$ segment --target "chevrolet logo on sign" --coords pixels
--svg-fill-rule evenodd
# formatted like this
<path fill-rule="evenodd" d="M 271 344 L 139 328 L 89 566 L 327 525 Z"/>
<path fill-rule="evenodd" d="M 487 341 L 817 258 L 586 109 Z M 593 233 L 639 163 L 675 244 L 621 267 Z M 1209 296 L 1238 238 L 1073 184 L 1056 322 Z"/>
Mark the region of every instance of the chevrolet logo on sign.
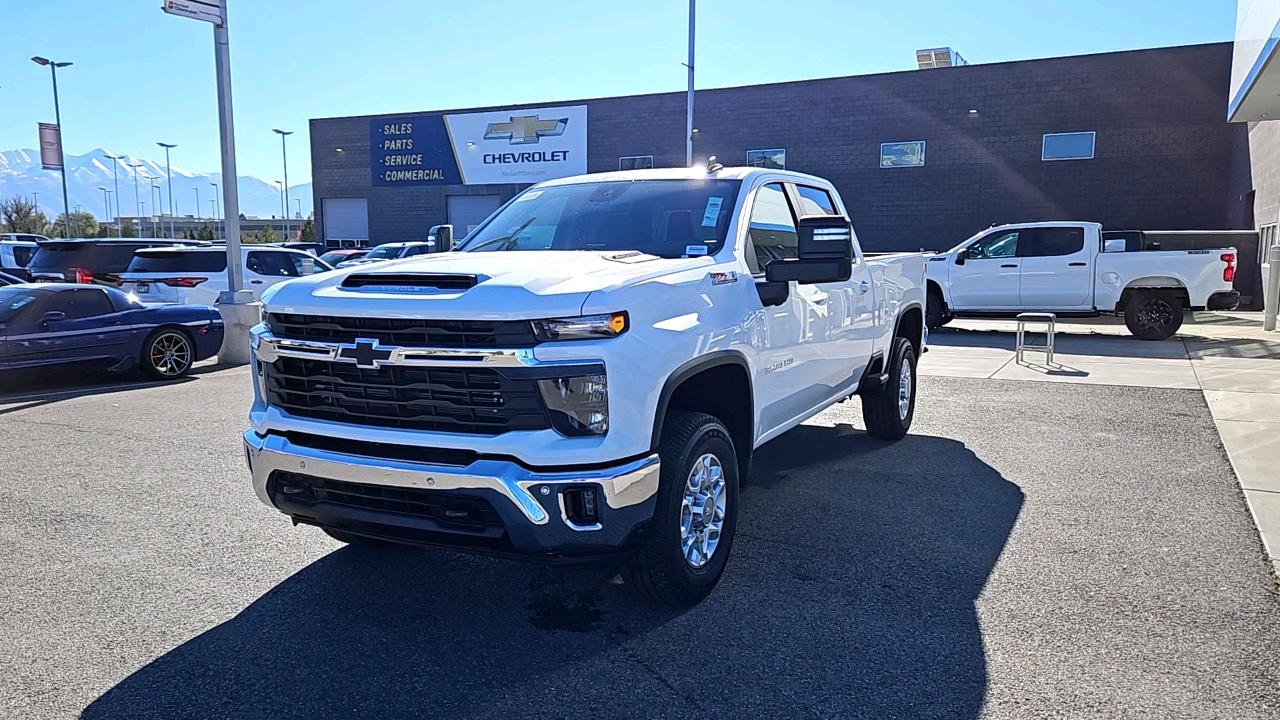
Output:
<path fill-rule="evenodd" d="M 489 123 L 483 138 L 487 140 L 495 140 L 508 139 L 510 144 L 531 144 L 538 143 L 541 137 L 555 137 L 563 135 L 568 122 L 568 118 L 542 120 L 536 115 L 528 116 L 511 116 L 508 122 L 501 122 Z"/>

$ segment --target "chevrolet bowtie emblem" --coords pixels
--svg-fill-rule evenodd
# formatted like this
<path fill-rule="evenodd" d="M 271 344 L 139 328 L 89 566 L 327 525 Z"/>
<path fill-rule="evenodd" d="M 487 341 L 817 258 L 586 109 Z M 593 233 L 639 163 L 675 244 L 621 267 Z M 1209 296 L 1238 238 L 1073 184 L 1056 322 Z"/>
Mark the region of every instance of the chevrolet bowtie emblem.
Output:
<path fill-rule="evenodd" d="M 367 369 L 379 369 L 382 363 L 388 362 L 393 354 L 392 349 L 380 348 L 377 339 L 356 339 L 354 345 L 344 345 L 339 348 L 337 355 L 337 359 L 354 361 L 357 367 Z"/>
<path fill-rule="evenodd" d="M 488 140 L 507 139 L 512 144 L 531 144 L 539 142 L 539 138 L 561 136 L 564 132 L 569 118 L 541 120 L 535 115 L 529 116 L 511 116 L 509 122 L 489 123 L 483 139 Z"/>

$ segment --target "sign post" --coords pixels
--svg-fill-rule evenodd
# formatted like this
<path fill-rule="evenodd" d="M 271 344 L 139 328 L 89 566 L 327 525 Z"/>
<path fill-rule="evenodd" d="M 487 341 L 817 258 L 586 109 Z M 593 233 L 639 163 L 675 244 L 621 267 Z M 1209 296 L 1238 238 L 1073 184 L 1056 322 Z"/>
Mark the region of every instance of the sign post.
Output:
<path fill-rule="evenodd" d="M 257 323 L 258 306 L 250 291 L 243 290 L 237 181 L 226 0 L 165 0 L 162 8 L 166 13 L 211 23 L 213 27 L 217 93 L 218 99 L 225 237 L 227 253 L 228 292 L 222 294 L 218 301 L 226 326 L 226 339 L 219 354 L 219 361 L 224 364 L 245 364 L 249 362 L 248 329 Z"/>

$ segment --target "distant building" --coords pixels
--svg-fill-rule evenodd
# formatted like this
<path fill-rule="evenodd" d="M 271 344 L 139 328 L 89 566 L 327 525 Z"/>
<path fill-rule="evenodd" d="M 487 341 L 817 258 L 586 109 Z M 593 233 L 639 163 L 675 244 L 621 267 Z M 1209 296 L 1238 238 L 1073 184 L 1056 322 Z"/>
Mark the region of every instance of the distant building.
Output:
<path fill-rule="evenodd" d="M 1114 229 L 1236 229 L 1253 227 L 1248 130 L 1226 121 L 1232 44 L 1217 43 L 968 66 L 949 48 L 929 51 L 930 69 L 701 90 L 695 99 L 695 159 L 714 155 L 721 164 L 783 167 L 829 178 L 843 194 L 863 246 L 870 250 L 946 249 L 995 222 L 1092 219 Z M 331 242 L 424 240 L 434 224 L 452 222 L 459 237 L 532 182 L 576 173 L 685 165 L 685 93 L 674 92 L 521 105 L 310 120 L 317 236 Z"/>
<path fill-rule="evenodd" d="M 241 234 L 259 233 L 269 224 L 283 239 L 286 234 L 287 221 L 289 240 L 297 238 L 306 219 L 292 218 L 286 221 L 277 217 L 269 218 L 259 218 L 255 216 L 247 216 L 239 221 Z M 118 219 L 121 224 L 141 227 L 143 236 L 170 237 L 170 215 L 158 216 L 123 216 Z M 173 233 L 184 233 L 198 231 L 201 226 L 207 224 L 221 239 L 223 235 L 223 219 L 205 218 L 197 218 L 191 215 L 172 217 Z M 114 227 L 115 220 L 104 224 Z"/>

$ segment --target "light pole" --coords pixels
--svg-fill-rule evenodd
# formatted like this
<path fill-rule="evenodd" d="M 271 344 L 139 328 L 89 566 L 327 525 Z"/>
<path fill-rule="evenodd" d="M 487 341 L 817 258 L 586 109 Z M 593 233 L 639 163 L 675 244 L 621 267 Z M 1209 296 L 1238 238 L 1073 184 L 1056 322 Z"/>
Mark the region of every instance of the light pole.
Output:
<path fill-rule="evenodd" d="M 686 167 L 692 166 L 693 156 L 693 128 L 694 84 L 695 28 L 696 0 L 689 0 L 688 43 L 688 61 L 686 65 L 688 72 L 686 141 Z"/>
<path fill-rule="evenodd" d="M 104 206 L 105 216 L 109 221 L 111 216 L 110 203 L 110 197 L 111 191 L 104 187 L 97 188 L 104 193 Z M 107 237 L 110 237 L 110 227 L 108 224 L 106 228 L 107 232 Z"/>
<path fill-rule="evenodd" d="M 295 198 L 294 200 L 295 206 L 297 209 L 296 217 L 301 220 L 300 198 Z"/>
<path fill-rule="evenodd" d="M 287 208 L 285 204 L 284 186 L 282 181 L 274 181 L 280 188 L 281 194 L 280 196 L 282 204 L 282 220 L 287 223 Z M 287 233 L 287 230 L 283 231 Z"/>
<path fill-rule="evenodd" d="M 142 215 L 142 206 L 138 189 L 138 168 L 144 167 L 144 164 L 140 163 L 134 164 L 129 162 L 128 166 L 133 169 L 133 175 L 135 190 L 135 213 L 140 224 Z"/>
<path fill-rule="evenodd" d="M 288 194 L 287 157 L 286 142 L 286 136 L 293 134 L 293 131 L 286 131 L 279 129 L 273 129 L 273 131 L 281 136 L 282 146 L 283 173 L 284 179 L 283 184 L 285 211 L 284 215 L 285 229 L 285 235 L 287 240 L 290 224 L 287 216 Z"/>
<path fill-rule="evenodd" d="M 117 236 L 121 236 L 119 219 L 120 215 L 117 170 L 118 161 L 125 159 L 121 156 L 116 156 L 109 153 L 104 153 L 105 157 L 112 160 L 113 183 L 113 190 L 115 201 L 115 211 Z"/>
<path fill-rule="evenodd" d="M 197 187 L 192 189 L 194 190 L 196 197 L 196 206 L 195 213 L 197 222 L 201 220 L 200 211 L 200 205 L 199 188 Z"/>
<path fill-rule="evenodd" d="M 160 142 L 156 144 L 166 149 L 166 171 L 168 186 L 170 218 L 170 237 L 175 237 L 172 185 L 172 177 L 170 161 L 170 149 L 176 147 L 176 144 L 171 144 Z"/>
<path fill-rule="evenodd" d="M 214 199 L 215 208 L 214 211 L 215 224 L 221 216 L 220 207 L 220 202 L 219 187 L 218 183 L 211 182 L 210 184 L 214 189 L 215 194 Z M 223 238 L 225 241 L 225 232 L 221 232 Z M 225 230 L 225 222 L 222 225 L 222 230 Z"/>
<path fill-rule="evenodd" d="M 55 108 L 55 121 L 58 127 L 59 162 L 62 179 L 62 185 L 64 204 L 65 229 L 69 238 L 75 235 L 72 231 L 71 210 L 68 196 L 61 120 L 56 75 L 56 68 L 71 66 L 72 62 L 55 62 L 39 56 L 30 59 L 40 65 L 50 67 L 52 79 Z"/>
<path fill-rule="evenodd" d="M 157 221 L 153 221 L 153 238 L 159 237 L 158 233 L 157 222 L 161 212 L 162 200 L 161 189 L 155 178 L 151 178 L 151 188 L 155 191 L 155 200 L 152 207 L 156 210 L 155 216 L 157 217 Z"/>

